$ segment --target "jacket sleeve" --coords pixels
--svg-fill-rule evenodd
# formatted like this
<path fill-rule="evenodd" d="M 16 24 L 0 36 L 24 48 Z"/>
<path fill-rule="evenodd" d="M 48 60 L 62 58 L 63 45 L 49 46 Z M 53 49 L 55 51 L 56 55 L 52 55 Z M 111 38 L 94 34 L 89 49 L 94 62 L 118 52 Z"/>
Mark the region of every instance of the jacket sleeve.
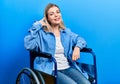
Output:
<path fill-rule="evenodd" d="M 32 27 L 28 30 L 28 34 L 29 33 L 26 37 L 25 35 L 24 41 L 24 45 L 27 50 L 38 50 L 39 44 L 38 42 L 40 42 L 39 39 L 40 41 L 39 36 L 39 32 L 42 27 L 41 23 L 39 21 L 35 21 L 37 22 L 33 23 Z"/>
<path fill-rule="evenodd" d="M 69 34 L 70 35 L 72 40 L 73 46 L 76 46 L 80 48 L 81 49 L 87 46 L 87 44 L 85 40 L 77 34 L 73 32 L 69 29 L 67 29 Z"/>

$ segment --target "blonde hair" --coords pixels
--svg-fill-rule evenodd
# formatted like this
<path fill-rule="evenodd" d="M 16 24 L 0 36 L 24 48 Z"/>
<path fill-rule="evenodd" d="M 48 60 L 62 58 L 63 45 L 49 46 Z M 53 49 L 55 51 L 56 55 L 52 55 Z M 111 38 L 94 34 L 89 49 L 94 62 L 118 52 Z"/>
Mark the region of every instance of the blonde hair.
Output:
<path fill-rule="evenodd" d="M 46 24 L 48 24 L 47 28 L 46 26 L 45 29 L 45 30 L 49 32 L 52 31 L 52 28 L 48 20 L 48 11 L 51 7 L 55 6 L 56 7 L 60 10 L 60 8 L 55 4 L 49 3 L 46 7 L 44 13 L 44 17 L 46 20 Z M 59 26 L 59 29 L 65 29 L 65 24 L 64 26 L 63 20 L 62 20 Z"/>

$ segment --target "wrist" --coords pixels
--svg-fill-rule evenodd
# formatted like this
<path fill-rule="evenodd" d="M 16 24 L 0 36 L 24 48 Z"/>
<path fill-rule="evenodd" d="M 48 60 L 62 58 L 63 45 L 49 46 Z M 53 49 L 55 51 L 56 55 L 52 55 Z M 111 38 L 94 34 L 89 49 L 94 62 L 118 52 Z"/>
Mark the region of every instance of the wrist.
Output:
<path fill-rule="evenodd" d="M 80 50 L 80 47 L 76 46 L 75 45 L 75 49 Z"/>

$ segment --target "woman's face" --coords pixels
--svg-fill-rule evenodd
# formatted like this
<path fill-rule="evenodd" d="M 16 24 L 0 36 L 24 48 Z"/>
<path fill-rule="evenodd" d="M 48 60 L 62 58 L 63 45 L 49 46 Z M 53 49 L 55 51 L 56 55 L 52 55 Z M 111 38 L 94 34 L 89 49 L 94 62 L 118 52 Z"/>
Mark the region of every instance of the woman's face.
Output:
<path fill-rule="evenodd" d="M 51 26 L 54 25 L 59 25 L 60 24 L 62 20 L 61 19 L 61 14 L 59 8 L 58 8 L 54 6 L 52 7 L 48 10 L 48 21 L 50 22 Z"/>

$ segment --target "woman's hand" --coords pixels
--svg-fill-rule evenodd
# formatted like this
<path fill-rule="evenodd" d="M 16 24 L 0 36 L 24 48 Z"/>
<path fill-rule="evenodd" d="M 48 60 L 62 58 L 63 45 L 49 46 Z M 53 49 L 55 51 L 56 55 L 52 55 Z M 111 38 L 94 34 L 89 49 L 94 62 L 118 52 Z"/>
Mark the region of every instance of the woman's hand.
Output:
<path fill-rule="evenodd" d="M 47 26 L 46 20 L 47 19 L 43 18 L 38 22 L 40 22 L 42 26 Z"/>
<path fill-rule="evenodd" d="M 51 28 L 50 25 L 45 17 L 43 18 L 38 22 L 40 22 L 42 26 L 49 28 Z"/>
<path fill-rule="evenodd" d="M 75 47 L 73 51 L 72 58 L 73 61 L 75 61 L 80 58 L 80 48 L 79 47 Z"/>

